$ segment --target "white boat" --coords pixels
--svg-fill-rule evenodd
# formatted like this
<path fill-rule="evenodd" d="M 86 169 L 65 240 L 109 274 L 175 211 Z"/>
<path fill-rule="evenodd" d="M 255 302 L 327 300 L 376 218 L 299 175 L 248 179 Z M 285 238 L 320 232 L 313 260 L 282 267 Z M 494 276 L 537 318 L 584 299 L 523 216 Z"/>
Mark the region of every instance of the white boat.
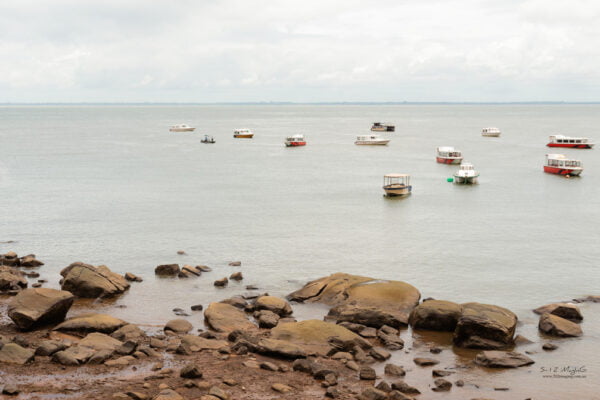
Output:
<path fill-rule="evenodd" d="M 169 129 L 170 132 L 191 132 L 195 130 L 195 128 L 193 127 L 191 127 L 185 124 L 180 124 L 172 126 Z"/>
<path fill-rule="evenodd" d="M 285 141 L 285 146 L 288 147 L 306 146 L 306 141 L 303 135 L 299 134 L 296 135 L 288 136 Z"/>
<path fill-rule="evenodd" d="M 549 137 L 549 143 L 546 145 L 549 147 L 564 147 L 568 148 L 589 149 L 593 148 L 594 144 L 595 143 L 591 143 L 589 139 L 584 137 L 569 137 L 561 135 L 553 135 Z"/>
<path fill-rule="evenodd" d="M 253 138 L 253 134 L 254 135 L 250 129 L 235 129 L 233 137 L 236 138 Z"/>
<path fill-rule="evenodd" d="M 482 136 L 487 137 L 499 137 L 501 133 L 501 132 L 498 128 L 494 127 L 488 127 L 482 129 Z"/>
<path fill-rule="evenodd" d="M 582 162 L 579 160 L 568 159 L 565 155 L 561 154 L 546 154 L 546 163 L 544 166 L 544 172 L 561 175 L 570 176 L 579 176 L 583 171 Z"/>
<path fill-rule="evenodd" d="M 451 164 L 461 164 L 463 157 L 461 151 L 457 150 L 453 147 L 449 146 L 444 146 L 436 148 L 436 160 L 438 163 Z"/>
<path fill-rule="evenodd" d="M 371 128 L 371 131 L 384 132 L 393 132 L 395 131 L 395 127 L 392 123 L 388 123 L 374 122 Z"/>
<path fill-rule="evenodd" d="M 370 134 L 372 135 L 361 135 L 357 136 L 355 143 L 357 145 L 386 145 L 388 144 L 390 140 L 382 138 L 380 135 Z"/>
<path fill-rule="evenodd" d="M 479 174 L 474 168 L 472 164 L 467 162 L 463 162 L 460 166 L 459 170 L 454 174 L 454 182 L 460 184 L 473 184 L 477 183 L 478 178 Z"/>
<path fill-rule="evenodd" d="M 385 174 L 384 177 L 383 188 L 387 196 L 402 196 L 410 194 L 412 190 L 412 186 L 410 184 L 410 176 L 407 174 Z"/>

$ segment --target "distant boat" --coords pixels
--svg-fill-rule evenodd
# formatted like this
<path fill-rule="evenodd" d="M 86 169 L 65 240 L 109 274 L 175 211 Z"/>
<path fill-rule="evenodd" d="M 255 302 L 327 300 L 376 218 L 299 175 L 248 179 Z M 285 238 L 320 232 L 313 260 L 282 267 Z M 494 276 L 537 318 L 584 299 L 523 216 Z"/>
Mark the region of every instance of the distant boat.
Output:
<path fill-rule="evenodd" d="M 195 128 L 193 127 L 191 127 L 185 124 L 180 124 L 172 126 L 171 126 L 169 130 L 171 132 L 191 132 L 195 130 Z"/>
<path fill-rule="evenodd" d="M 285 141 L 285 146 L 288 147 L 304 146 L 306 145 L 306 141 L 303 135 L 299 134 L 296 135 L 288 136 Z"/>
<path fill-rule="evenodd" d="M 385 174 L 384 177 L 383 188 L 387 196 L 402 196 L 410 194 L 412 190 L 412 186 L 410 184 L 410 176 L 407 174 Z"/>
<path fill-rule="evenodd" d="M 386 123 L 374 122 L 371 128 L 371 131 L 384 132 L 393 132 L 395 131 L 395 127 L 394 125 L 389 123 Z"/>
<path fill-rule="evenodd" d="M 570 176 L 579 176 L 583 170 L 582 165 L 580 160 L 576 160 L 568 159 L 565 155 L 561 154 L 546 154 L 546 162 L 544 166 L 544 172 L 555 174 Z"/>
<path fill-rule="evenodd" d="M 236 138 L 253 138 L 253 134 L 254 135 L 250 129 L 235 129 L 233 137 Z"/>
<path fill-rule="evenodd" d="M 454 147 L 446 146 L 436 148 L 436 160 L 438 163 L 451 164 L 460 164 L 463 158 L 460 150 L 456 150 Z"/>
<path fill-rule="evenodd" d="M 561 135 L 554 135 L 549 137 L 549 143 L 546 145 L 549 147 L 563 147 L 570 148 L 589 149 L 593 148 L 594 144 L 590 142 L 588 138 L 580 137 L 569 137 Z"/>
<path fill-rule="evenodd" d="M 487 137 L 499 137 L 501 133 L 501 132 L 498 128 L 494 127 L 488 127 L 482 129 L 482 136 Z"/>
<path fill-rule="evenodd" d="M 361 135 L 357 136 L 355 143 L 357 145 L 386 145 L 388 144 L 390 140 L 388 139 L 384 139 L 379 135 L 375 135 L 371 134 L 373 135 Z"/>
<path fill-rule="evenodd" d="M 463 162 L 460 166 L 459 170 L 454 174 L 454 182 L 458 184 L 472 184 L 477 183 L 479 174 L 474 168 L 474 167 L 471 163 Z"/>
<path fill-rule="evenodd" d="M 200 141 L 203 143 L 207 143 L 211 144 L 216 142 L 212 136 L 205 135 L 203 139 Z"/>

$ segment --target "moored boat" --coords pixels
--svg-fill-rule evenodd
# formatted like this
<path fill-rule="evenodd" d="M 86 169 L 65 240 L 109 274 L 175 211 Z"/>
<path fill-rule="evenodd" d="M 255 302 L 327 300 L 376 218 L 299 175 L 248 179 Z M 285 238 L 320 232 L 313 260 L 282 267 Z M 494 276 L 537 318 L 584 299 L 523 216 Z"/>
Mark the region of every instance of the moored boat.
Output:
<path fill-rule="evenodd" d="M 373 135 L 361 135 L 357 136 L 356 140 L 354 143 L 357 145 L 386 145 L 388 144 L 390 140 L 382 138 L 380 135 L 375 135 L 371 134 Z"/>
<path fill-rule="evenodd" d="M 410 175 L 406 174 L 385 174 L 384 177 L 383 188 L 385 192 L 386 196 L 404 196 L 410 194 L 412 190 L 412 186 L 410 184 Z"/>
<path fill-rule="evenodd" d="M 395 127 L 392 123 L 388 123 L 374 122 L 371 128 L 371 131 L 384 132 L 393 132 L 395 131 Z"/>
<path fill-rule="evenodd" d="M 437 147 L 436 160 L 438 163 L 451 164 L 460 164 L 463 158 L 461 151 L 454 148 L 455 147 L 448 146 Z"/>
<path fill-rule="evenodd" d="M 580 160 L 568 159 L 565 155 L 561 154 L 546 154 L 546 162 L 544 166 L 544 172 L 561 175 L 572 176 L 579 176 L 583 170 L 582 165 Z"/>
<path fill-rule="evenodd" d="M 235 129 L 233 137 L 236 138 L 253 138 L 253 134 L 254 135 L 250 129 Z"/>
<path fill-rule="evenodd" d="M 591 143 L 589 139 L 584 137 L 571 137 L 560 135 L 553 135 L 549 137 L 549 143 L 546 145 L 549 147 L 561 147 L 570 148 L 589 149 L 593 148 L 594 144 L 595 143 Z"/>
<path fill-rule="evenodd" d="M 488 127 L 482 129 L 482 136 L 487 137 L 499 137 L 501 133 L 501 132 L 498 128 L 494 127 Z"/>
<path fill-rule="evenodd" d="M 177 125 L 171 126 L 169 129 L 170 132 L 192 132 L 196 129 L 193 127 L 191 127 L 185 124 L 179 124 Z"/>
<path fill-rule="evenodd" d="M 285 146 L 288 147 L 306 146 L 306 141 L 303 135 L 299 134 L 295 134 L 297 135 L 288 136 L 285 141 Z"/>
<path fill-rule="evenodd" d="M 214 137 L 206 135 L 205 135 L 203 139 L 200 141 L 203 143 L 208 143 L 210 144 L 215 143 Z"/>
<path fill-rule="evenodd" d="M 478 182 L 479 173 L 475 170 L 473 165 L 471 163 L 463 162 L 460 166 L 459 170 L 454 174 L 454 182 L 458 184 L 474 184 Z"/>

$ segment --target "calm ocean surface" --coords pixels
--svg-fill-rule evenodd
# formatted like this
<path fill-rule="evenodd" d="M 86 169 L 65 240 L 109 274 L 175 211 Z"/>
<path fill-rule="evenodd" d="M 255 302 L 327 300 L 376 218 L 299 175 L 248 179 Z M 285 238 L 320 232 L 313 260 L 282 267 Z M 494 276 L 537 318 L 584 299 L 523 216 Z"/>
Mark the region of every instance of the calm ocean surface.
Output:
<path fill-rule="evenodd" d="M 59 270 L 75 260 L 107 265 L 116 272 L 133 272 L 145 278 L 117 302 L 128 307 L 112 312 L 135 323 L 159 324 L 174 316 L 171 310 L 243 293 L 245 284 L 254 284 L 274 295 L 284 295 L 312 279 L 340 271 L 409 282 L 420 289 L 423 296 L 462 302 L 475 301 L 505 306 L 518 314 L 529 337 L 536 336 L 534 306 L 600 292 L 600 149 L 551 151 L 545 145 L 550 134 L 587 136 L 600 142 L 600 105 L 407 105 L 393 106 L 233 105 L 223 106 L 0 106 L 0 241 L 16 241 L 0 245 L 0 252 L 34 253 L 47 264 L 39 269 L 51 287 L 58 287 Z M 584 304 L 584 337 L 564 342 L 564 363 L 587 364 L 590 377 L 576 384 L 589 387 L 600 374 L 600 365 L 588 352 L 600 349 L 600 305 Z M 457 147 L 481 174 L 479 185 L 464 187 L 446 182 L 457 167 L 435 163 L 435 147 L 445 145 Z M 584 171 L 581 177 L 568 179 L 541 172 L 546 152 L 559 152 L 583 160 Z M 211 266 L 214 271 L 196 279 L 154 279 L 153 268 L 160 263 L 203 264 Z M 389 199 L 382 197 L 382 175 L 392 172 L 412 174 L 413 195 L 405 199 Z M 354 146 L 355 135 L 368 133 L 373 121 L 388 121 L 397 124 L 388 146 Z M 241 260 L 245 280 L 220 291 L 211 282 L 239 269 L 226 266 L 232 260 Z M 302 148 L 284 148 L 285 135 L 303 133 L 309 144 Z M 168 126 L 182 122 L 198 128 L 195 133 L 168 133 Z M 256 136 L 253 140 L 232 139 L 234 128 L 251 128 Z M 481 138 L 480 131 L 485 126 L 498 126 L 503 132 L 501 138 Z M 205 133 L 216 137 L 213 145 L 199 143 Z M 543 383 L 563 387 L 565 382 L 549 379 Z M 200 328 L 200 317 L 189 318 Z M 175 254 L 179 249 L 187 251 L 186 257 Z M 498 399 L 511 396 L 493 393 Z"/>

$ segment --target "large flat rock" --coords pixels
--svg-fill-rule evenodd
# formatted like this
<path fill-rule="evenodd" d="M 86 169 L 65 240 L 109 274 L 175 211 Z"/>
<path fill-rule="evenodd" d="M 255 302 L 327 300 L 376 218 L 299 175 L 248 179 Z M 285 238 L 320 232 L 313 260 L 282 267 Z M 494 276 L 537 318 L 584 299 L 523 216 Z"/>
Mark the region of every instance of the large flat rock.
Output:
<path fill-rule="evenodd" d="M 515 368 L 530 365 L 534 363 L 532 359 L 523 354 L 516 352 L 492 351 L 484 351 L 476 355 L 475 363 L 482 366 L 490 368 Z"/>
<path fill-rule="evenodd" d="M 28 330 L 40 325 L 59 322 L 63 321 L 74 300 L 74 296 L 70 292 L 46 288 L 36 288 L 32 289 L 26 289 L 17 294 L 10 303 L 8 309 L 8 315 L 13 321 L 19 329 Z"/>
<path fill-rule="evenodd" d="M 204 313 L 205 320 L 209 327 L 218 332 L 230 332 L 236 330 L 253 330 L 258 328 L 250 321 L 244 312 L 233 306 L 228 304 L 214 302 L 209 304 Z"/>
<path fill-rule="evenodd" d="M 70 292 L 79 297 L 92 298 L 113 296 L 122 293 L 131 286 L 122 275 L 113 272 L 107 267 L 103 265 L 97 267 L 80 262 L 76 262 L 63 269 L 61 272 L 63 279 L 61 288 Z"/>
<path fill-rule="evenodd" d="M 454 331 L 459 320 L 462 314 L 462 306 L 454 302 L 439 300 L 428 300 L 414 308 L 409 317 L 409 323 L 414 329 L 418 329 L 438 331 Z"/>
<path fill-rule="evenodd" d="M 462 305 L 462 314 L 457 324 L 454 334 L 454 344 L 460 347 L 496 350 L 501 349 L 512 345 L 517 322 L 517 316 L 509 310 L 499 306 L 477 303 L 466 303 Z"/>
<path fill-rule="evenodd" d="M 418 304 L 420 297 L 419 291 L 411 285 L 402 281 L 386 280 L 379 280 L 371 278 L 341 273 L 338 273 L 310 282 L 301 289 L 290 294 L 288 298 L 294 301 L 319 302 L 334 306 L 330 311 L 329 315 L 340 321 L 352 322 L 379 328 L 384 325 L 399 327 L 407 325 L 410 312 Z"/>
<path fill-rule="evenodd" d="M 72 332 L 85 333 L 92 332 L 111 333 L 123 326 L 127 324 L 126 322 L 117 318 L 107 314 L 91 313 L 86 313 L 68 319 L 54 328 L 55 330 Z"/>

